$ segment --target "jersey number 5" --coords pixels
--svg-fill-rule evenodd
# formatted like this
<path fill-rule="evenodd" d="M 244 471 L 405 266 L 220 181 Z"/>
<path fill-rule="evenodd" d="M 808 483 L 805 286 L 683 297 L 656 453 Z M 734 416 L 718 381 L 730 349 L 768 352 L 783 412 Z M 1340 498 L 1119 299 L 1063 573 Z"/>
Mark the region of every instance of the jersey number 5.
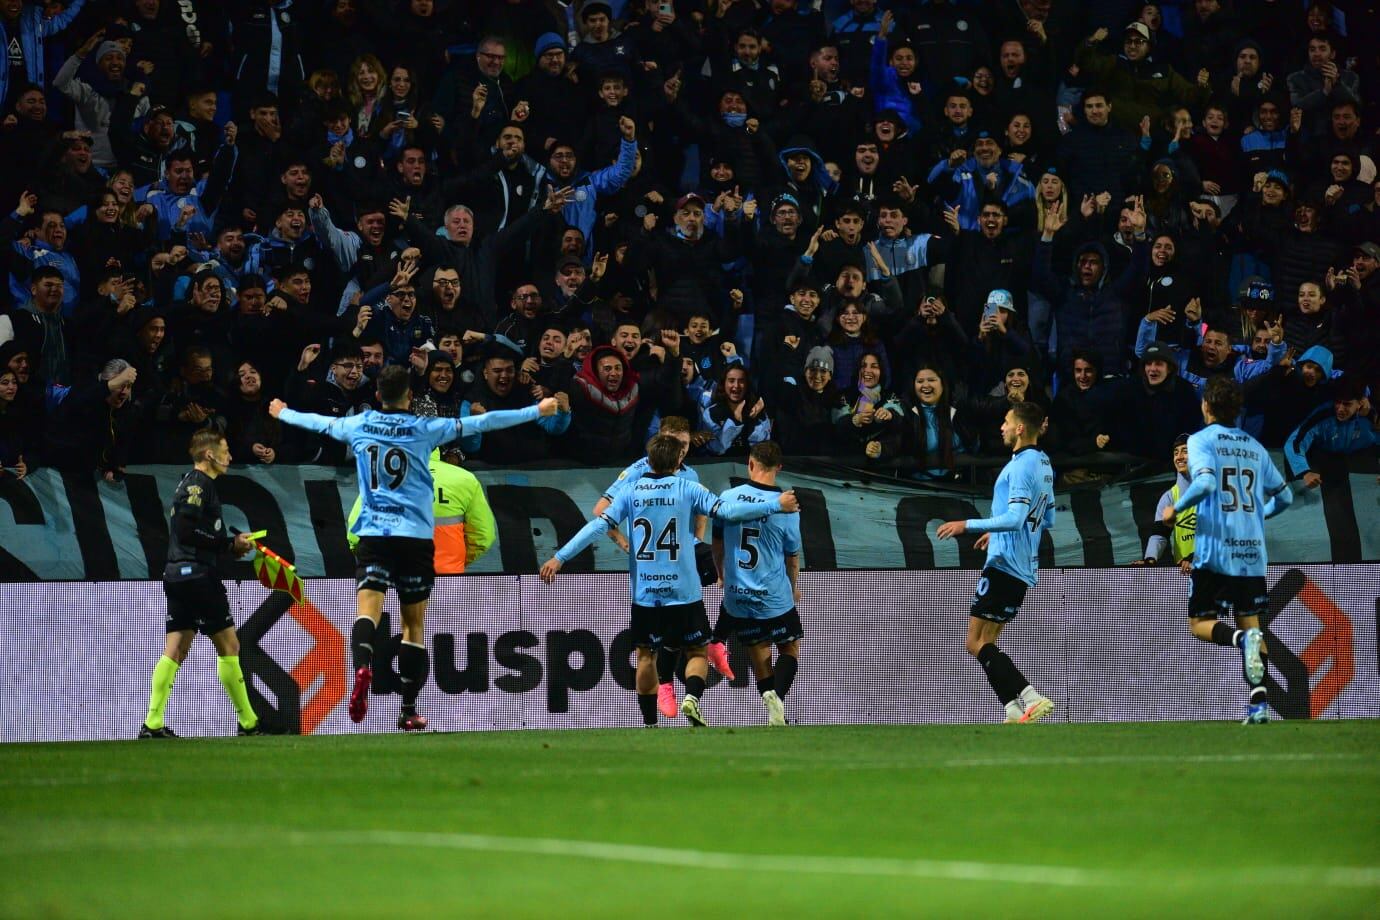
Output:
<path fill-rule="evenodd" d="M 376 490 L 380 488 L 380 471 L 389 480 L 386 487 L 390 490 L 396 490 L 405 479 L 408 467 L 408 459 L 403 451 L 395 447 L 382 452 L 381 459 L 379 445 L 371 444 L 365 449 L 369 457 L 370 481 L 371 489 Z"/>
<path fill-rule="evenodd" d="M 740 558 L 737 563 L 740 569 L 751 570 L 757 566 L 759 559 L 759 552 L 757 546 L 752 541 L 761 533 L 758 528 L 742 527 L 740 534 L 740 540 L 739 549 L 745 554 L 747 558 Z"/>
<path fill-rule="evenodd" d="M 1221 508 L 1222 512 L 1230 512 L 1239 509 L 1248 514 L 1255 512 L 1254 486 L 1255 482 L 1255 469 L 1248 468 L 1223 467 L 1221 471 L 1221 486 L 1223 497 Z"/>
<path fill-rule="evenodd" d="M 672 563 L 678 560 L 680 546 L 676 531 L 677 519 L 673 517 L 667 521 L 660 534 L 656 537 L 654 549 L 667 552 Z M 633 528 L 640 532 L 639 545 L 635 556 L 638 561 L 653 561 L 656 557 L 656 552 L 648 548 L 652 541 L 653 525 L 647 518 L 636 518 L 633 522 Z"/>

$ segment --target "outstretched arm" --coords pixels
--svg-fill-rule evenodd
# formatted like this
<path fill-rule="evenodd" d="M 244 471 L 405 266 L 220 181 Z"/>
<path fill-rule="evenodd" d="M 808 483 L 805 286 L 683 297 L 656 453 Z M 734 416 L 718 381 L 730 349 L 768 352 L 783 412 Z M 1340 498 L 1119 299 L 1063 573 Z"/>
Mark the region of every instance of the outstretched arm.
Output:
<path fill-rule="evenodd" d="M 793 491 L 783 492 L 778 502 L 763 503 L 733 500 L 727 501 L 719 500 L 710 510 L 710 514 L 714 517 L 727 522 L 742 522 L 760 519 L 776 513 L 789 513 L 798 510 L 798 504 Z"/>
<path fill-rule="evenodd" d="M 556 410 L 556 399 L 548 398 L 535 405 L 516 410 L 497 410 L 476 416 L 469 416 L 456 420 L 457 431 L 460 437 L 503 429 L 536 420 L 540 417 L 554 414 Z"/>
<path fill-rule="evenodd" d="M 593 544 L 598 537 L 608 532 L 614 523 L 607 514 L 596 517 L 588 522 L 576 535 L 556 552 L 554 557 L 563 564 Z"/>
<path fill-rule="evenodd" d="M 320 433 L 338 441 L 346 441 L 348 436 L 341 423 L 347 420 L 310 413 L 296 411 L 289 408 L 280 400 L 275 400 L 270 404 L 269 413 L 282 423 Z"/>
<path fill-rule="evenodd" d="M 572 539 L 556 551 L 552 558 L 541 566 L 540 575 L 543 581 L 549 584 L 553 582 L 557 574 L 566 562 L 593 544 L 598 537 L 609 532 L 627 512 L 627 503 L 620 495 L 614 502 L 611 511 L 597 516 L 586 524 Z"/>

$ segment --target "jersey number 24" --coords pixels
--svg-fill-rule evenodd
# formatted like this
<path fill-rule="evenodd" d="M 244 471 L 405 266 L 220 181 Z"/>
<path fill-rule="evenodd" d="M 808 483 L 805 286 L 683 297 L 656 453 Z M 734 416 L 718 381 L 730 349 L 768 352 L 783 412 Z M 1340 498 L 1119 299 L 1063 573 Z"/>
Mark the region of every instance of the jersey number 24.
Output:
<path fill-rule="evenodd" d="M 670 561 L 674 562 L 678 560 L 680 545 L 677 539 L 677 519 L 673 517 L 669 519 L 655 540 L 654 548 L 651 548 L 654 526 L 648 519 L 639 517 L 633 521 L 633 529 L 639 532 L 639 544 L 635 558 L 640 561 L 653 561 L 656 557 L 656 551 L 666 551 L 669 555 Z"/>

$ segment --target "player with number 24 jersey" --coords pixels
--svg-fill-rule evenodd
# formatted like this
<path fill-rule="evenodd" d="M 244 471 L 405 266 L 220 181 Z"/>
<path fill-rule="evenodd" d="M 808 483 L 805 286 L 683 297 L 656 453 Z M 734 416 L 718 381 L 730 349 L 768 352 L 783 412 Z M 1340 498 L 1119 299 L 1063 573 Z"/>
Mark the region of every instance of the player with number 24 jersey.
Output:
<path fill-rule="evenodd" d="M 649 474 L 617 492 L 608 508 L 554 554 L 563 565 L 609 529 L 626 520 L 631 522 L 629 563 L 630 589 L 634 605 L 652 607 L 691 603 L 702 599 L 702 590 L 693 551 L 695 515 L 713 516 L 725 520 L 749 520 L 766 516 L 779 510 L 779 505 L 740 501 L 724 501 L 699 483 L 671 474 Z"/>

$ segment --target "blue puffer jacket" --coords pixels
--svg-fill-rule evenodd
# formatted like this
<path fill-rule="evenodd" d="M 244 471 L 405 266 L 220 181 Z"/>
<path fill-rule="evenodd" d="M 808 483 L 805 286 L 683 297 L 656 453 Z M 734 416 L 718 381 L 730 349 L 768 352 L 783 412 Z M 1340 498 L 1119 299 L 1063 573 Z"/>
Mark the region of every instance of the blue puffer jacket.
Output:
<path fill-rule="evenodd" d="M 621 139 L 618 160 L 612 165 L 574 178 L 570 184 L 575 190 L 575 197 L 562 208 L 562 217 L 569 225 L 577 227 L 584 235 L 587 242 L 585 258 L 587 263 L 592 262 L 595 241 L 594 229 L 597 216 L 597 202 L 600 197 L 616 194 L 631 179 L 636 163 L 637 145 L 635 141 Z M 561 185 L 554 177 L 547 173 L 544 180 L 548 184 Z M 540 207 L 545 193 L 533 203 L 533 207 Z"/>
<path fill-rule="evenodd" d="M 1380 443 L 1380 438 L 1369 418 L 1358 415 L 1345 422 L 1338 422 L 1332 405 L 1324 405 L 1315 410 L 1294 432 L 1286 442 L 1284 450 L 1291 476 L 1300 476 L 1311 469 L 1308 459 L 1309 450 L 1317 449 L 1336 454 L 1348 454 L 1375 447 Z"/>
<path fill-rule="evenodd" d="M 31 82 L 40 85 L 46 85 L 44 61 L 44 40 L 66 28 L 78 16 L 87 0 L 73 0 L 62 12 L 50 18 L 45 18 L 43 4 L 24 4 L 19 15 L 19 42 L 22 49 L 27 79 Z M 8 97 L 9 69 L 7 65 L 0 68 L 0 100 Z M 10 35 L 4 24 L 0 22 L 0 48 L 7 49 L 14 36 Z"/>
<path fill-rule="evenodd" d="M 1022 202 L 1034 200 L 1034 185 L 1022 175 L 1023 164 L 1003 157 L 990 167 L 984 167 L 971 155 L 957 169 L 950 169 L 947 160 L 939 160 L 928 175 L 928 180 L 949 205 L 959 206 L 959 221 L 961 230 L 978 230 L 978 218 L 987 188 L 987 177 L 996 174 L 996 186 L 1000 193 L 1000 199 L 1009 209 Z"/>

